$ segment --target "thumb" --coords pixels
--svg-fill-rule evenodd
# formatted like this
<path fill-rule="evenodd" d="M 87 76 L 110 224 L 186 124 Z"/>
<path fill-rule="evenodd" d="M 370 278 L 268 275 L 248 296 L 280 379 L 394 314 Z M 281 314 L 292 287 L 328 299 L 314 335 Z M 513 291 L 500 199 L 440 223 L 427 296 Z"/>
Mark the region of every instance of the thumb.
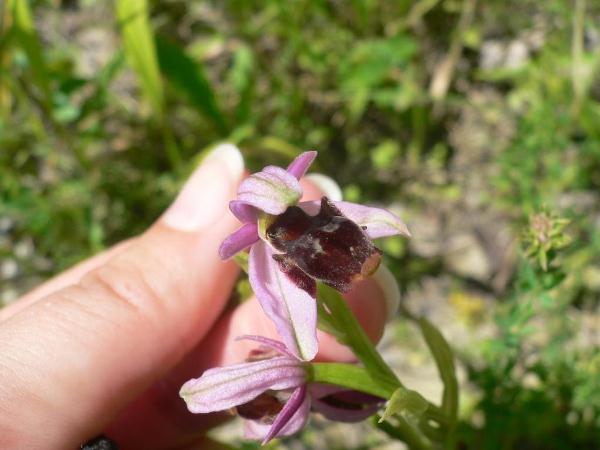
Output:
<path fill-rule="evenodd" d="M 243 162 L 240 152 L 232 145 L 222 145 L 212 152 L 190 178 L 172 206 L 146 233 L 130 242 L 126 248 L 83 276 L 77 284 L 64 287 L 32 303 L 2 322 L 0 329 L 1 354 L 0 381 L 0 448 L 74 448 L 82 441 L 97 433 L 130 401 L 171 368 L 207 333 L 228 299 L 237 273 L 235 265 L 218 260 L 218 245 L 237 225 L 227 210 L 228 200 L 232 198 L 243 173 Z"/>

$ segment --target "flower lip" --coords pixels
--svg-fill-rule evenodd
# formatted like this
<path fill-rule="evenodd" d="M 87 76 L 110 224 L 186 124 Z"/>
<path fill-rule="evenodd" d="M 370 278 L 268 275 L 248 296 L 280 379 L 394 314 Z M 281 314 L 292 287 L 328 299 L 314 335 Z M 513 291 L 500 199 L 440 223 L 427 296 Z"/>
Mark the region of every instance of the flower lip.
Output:
<path fill-rule="evenodd" d="M 338 386 L 322 384 L 315 384 L 310 386 L 312 400 L 314 409 L 329 419 L 344 422 L 356 422 L 361 421 L 376 413 L 376 412 L 386 400 L 369 394 L 351 390 Z"/>
<path fill-rule="evenodd" d="M 276 417 L 283 408 L 284 402 L 280 401 L 274 391 L 267 391 L 248 402 L 237 406 L 236 411 L 240 417 L 250 420 L 256 420 L 266 424 L 272 424 Z"/>
<path fill-rule="evenodd" d="M 290 267 L 298 267 L 302 272 L 315 279 L 320 280 L 340 291 L 345 292 L 349 290 L 353 283 L 373 273 L 379 265 L 382 252 L 374 246 L 361 227 L 343 215 L 327 197 L 323 197 L 318 215 L 310 216 L 299 207 L 289 207 L 284 214 L 278 216 L 266 230 L 266 236 L 272 246 L 282 253 L 273 256 L 281 268 Z"/>

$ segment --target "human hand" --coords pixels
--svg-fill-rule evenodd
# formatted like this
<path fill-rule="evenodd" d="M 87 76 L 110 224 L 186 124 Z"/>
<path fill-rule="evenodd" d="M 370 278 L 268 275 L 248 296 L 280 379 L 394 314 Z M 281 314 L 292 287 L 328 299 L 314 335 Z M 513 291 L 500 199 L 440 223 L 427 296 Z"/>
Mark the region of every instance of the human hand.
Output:
<path fill-rule="evenodd" d="M 81 263 L 47 282 L 0 312 L 0 449 L 76 449 L 78 445 L 103 432 L 118 443 L 120 449 L 171 449 L 200 448 L 205 431 L 223 419 L 222 415 L 192 415 L 177 393 L 184 382 L 210 367 L 232 364 L 244 360 L 253 344 L 234 340 L 238 335 L 255 334 L 277 338 L 277 333 L 254 299 L 226 309 L 238 272 L 236 264 L 219 260 L 218 249 L 221 241 L 239 225 L 226 207 L 243 175 L 243 160 L 233 146 L 223 146 L 210 155 L 191 177 L 174 203 L 161 218 L 145 232 Z M 357 285 L 346 297 L 362 325 L 373 340 L 380 338 L 389 308 L 380 287 L 370 278 Z M 350 361 L 353 355 L 329 336 L 319 333 L 319 360 Z M 322 191 L 309 181 L 304 186 L 306 199 L 320 198 Z"/>

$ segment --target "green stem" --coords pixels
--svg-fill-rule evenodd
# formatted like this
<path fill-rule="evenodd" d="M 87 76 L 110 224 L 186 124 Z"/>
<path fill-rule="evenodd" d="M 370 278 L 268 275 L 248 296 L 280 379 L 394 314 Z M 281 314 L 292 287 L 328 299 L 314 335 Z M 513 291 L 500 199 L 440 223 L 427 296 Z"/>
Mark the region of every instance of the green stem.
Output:
<path fill-rule="evenodd" d="M 432 444 L 425 438 L 405 419 L 401 417 L 398 417 L 398 421 L 396 426 L 394 426 L 388 422 L 379 422 L 379 417 L 375 416 L 373 423 L 376 427 L 394 439 L 404 441 L 411 450 L 429 450 L 433 449 Z"/>
<path fill-rule="evenodd" d="M 411 450 L 428 450 L 433 448 L 431 443 L 428 439 L 424 437 L 420 430 L 411 425 L 408 421 L 401 416 L 396 416 L 397 422 L 396 427 L 404 437 L 405 441 Z"/>
<path fill-rule="evenodd" d="M 353 314 L 348 305 L 338 292 L 320 283 L 318 289 L 319 314 L 322 322 L 326 323 L 327 327 L 337 330 L 336 336 L 340 342 L 350 347 L 363 364 L 364 368 L 353 365 L 330 363 L 315 363 L 311 365 L 310 381 L 339 385 L 384 398 L 389 399 L 397 389 L 404 386 L 376 349 Z M 444 405 L 443 409 L 427 401 L 428 407 L 424 414 L 424 430 L 419 426 L 415 426 L 398 416 L 396 427 L 406 443 L 413 449 L 432 449 L 432 444 L 426 435 L 435 441 L 443 441 L 443 436 L 453 423 L 452 417 L 448 418 L 446 411 L 449 405 Z M 439 423 L 439 429 L 430 427 L 429 420 Z"/>
<path fill-rule="evenodd" d="M 337 385 L 367 393 L 386 399 L 390 398 L 394 391 L 400 386 L 397 383 L 389 382 L 389 380 L 380 378 L 376 379 L 365 368 L 354 365 L 339 363 L 312 363 L 309 367 L 309 382 L 316 382 Z"/>
<path fill-rule="evenodd" d="M 330 313 L 329 315 L 330 323 L 342 333 L 344 337 L 339 340 L 351 348 L 355 354 L 361 361 L 372 376 L 379 378 L 386 378 L 388 383 L 394 383 L 399 387 L 401 384 L 398 378 L 390 367 L 385 362 L 370 340 L 350 309 L 345 301 L 337 291 L 323 284 L 319 284 L 318 289 L 318 300 L 322 302 Z"/>
<path fill-rule="evenodd" d="M 576 0 L 575 5 L 573 19 L 572 52 L 572 82 L 574 95 L 573 102 L 573 108 L 576 117 L 581 108 L 582 101 L 585 95 L 585 66 L 583 61 L 584 51 L 584 36 L 585 14 L 586 5 L 584 0 Z"/>
<path fill-rule="evenodd" d="M 402 386 L 399 381 L 392 381 L 387 377 L 383 377 L 379 374 L 374 374 L 365 368 L 351 364 L 337 363 L 313 363 L 308 366 L 308 381 L 343 386 L 347 388 L 374 395 L 388 400 L 396 390 Z M 441 409 L 436 405 L 428 401 L 428 406 L 425 415 L 426 419 L 439 423 L 441 427 L 447 427 L 448 423 L 448 419 Z"/>
<path fill-rule="evenodd" d="M 181 155 L 173 134 L 168 124 L 164 121 L 159 125 L 162 133 L 166 151 L 167 157 L 172 168 L 175 169 L 179 167 L 182 161 Z"/>

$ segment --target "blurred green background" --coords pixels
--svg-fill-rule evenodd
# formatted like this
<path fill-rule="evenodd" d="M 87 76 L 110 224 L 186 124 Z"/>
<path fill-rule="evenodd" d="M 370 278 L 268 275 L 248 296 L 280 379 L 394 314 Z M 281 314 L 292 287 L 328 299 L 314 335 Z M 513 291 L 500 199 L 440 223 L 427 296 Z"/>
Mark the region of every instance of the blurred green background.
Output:
<path fill-rule="evenodd" d="M 320 150 L 315 170 L 335 177 L 348 200 L 386 205 L 406 219 L 414 237 L 409 241 L 392 238 L 380 243 L 402 288 L 405 309 L 424 315 L 441 328 L 455 350 L 462 388 L 461 419 L 455 438 L 456 449 L 600 449 L 600 2 L 593 0 L 399 0 L 183 1 L 3 0 L 0 10 L 0 303 L 8 303 L 44 279 L 86 257 L 145 229 L 162 211 L 205 151 L 223 140 L 238 143 L 253 171 L 268 163 L 285 164 L 306 148 Z M 435 400 L 440 390 L 434 366 L 414 329 L 401 315 L 390 327 L 381 348 L 408 386 Z M 378 432 L 327 424 L 317 418 L 306 432 L 274 447 L 331 449 L 396 448 Z"/>

